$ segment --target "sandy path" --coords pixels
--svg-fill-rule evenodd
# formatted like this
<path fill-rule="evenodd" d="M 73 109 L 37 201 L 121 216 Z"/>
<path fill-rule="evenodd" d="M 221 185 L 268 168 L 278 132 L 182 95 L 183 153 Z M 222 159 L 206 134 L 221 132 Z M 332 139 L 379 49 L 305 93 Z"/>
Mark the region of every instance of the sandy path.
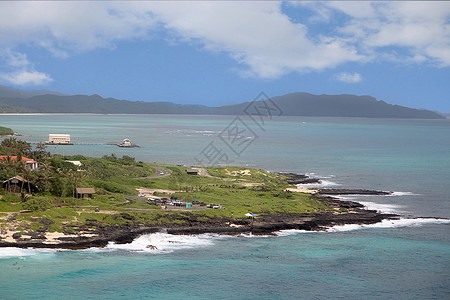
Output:
<path fill-rule="evenodd" d="M 231 172 L 227 169 L 225 169 L 227 175 L 236 176 L 250 176 L 251 174 L 251 170 L 248 169 L 236 171 L 231 171 Z"/>
<path fill-rule="evenodd" d="M 152 189 L 141 187 L 136 190 L 138 190 L 140 194 L 145 192 L 146 196 L 153 196 L 153 193 L 157 192 L 158 193 L 163 193 L 172 194 L 181 192 L 183 191 L 177 190 L 159 189 Z"/>
<path fill-rule="evenodd" d="M 314 194 L 315 194 L 319 191 L 316 189 L 300 188 L 286 188 L 287 191 L 296 192 L 305 193 Z"/>

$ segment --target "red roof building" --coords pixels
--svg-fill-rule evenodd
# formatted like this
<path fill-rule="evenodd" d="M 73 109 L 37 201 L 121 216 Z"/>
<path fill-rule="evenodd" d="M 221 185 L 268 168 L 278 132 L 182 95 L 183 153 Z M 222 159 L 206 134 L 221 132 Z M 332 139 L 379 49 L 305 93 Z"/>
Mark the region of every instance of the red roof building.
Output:
<path fill-rule="evenodd" d="M 38 162 L 32 159 L 28 158 L 22 156 L 20 160 L 25 161 L 26 166 L 30 168 L 31 170 L 35 170 L 38 169 Z M 1 155 L 0 157 L 0 161 L 3 161 L 8 159 L 8 157 L 9 157 L 11 161 L 17 161 L 18 157 L 15 155 L 11 155 L 9 156 L 5 155 Z"/>

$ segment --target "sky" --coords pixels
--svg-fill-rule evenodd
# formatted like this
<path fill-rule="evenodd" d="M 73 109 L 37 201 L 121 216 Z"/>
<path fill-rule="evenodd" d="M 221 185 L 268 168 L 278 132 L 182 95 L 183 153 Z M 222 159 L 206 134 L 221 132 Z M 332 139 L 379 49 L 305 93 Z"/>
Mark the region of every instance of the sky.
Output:
<path fill-rule="evenodd" d="M 344 94 L 369 95 L 389 103 L 450 113 L 450 2 L 393 1 L 373 2 L 368 1 L 320 2 L 231 1 L 227 2 L 151 1 L 95 1 L 0 1 L 0 84 L 22 89 L 44 89 L 70 94 L 93 94 L 120 99 L 147 101 L 167 101 L 183 104 L 200 104 L 215 106 L 251 101 L 262 91 L 272 97 L 294 92 L 306 92 L 314 94 Z"/>

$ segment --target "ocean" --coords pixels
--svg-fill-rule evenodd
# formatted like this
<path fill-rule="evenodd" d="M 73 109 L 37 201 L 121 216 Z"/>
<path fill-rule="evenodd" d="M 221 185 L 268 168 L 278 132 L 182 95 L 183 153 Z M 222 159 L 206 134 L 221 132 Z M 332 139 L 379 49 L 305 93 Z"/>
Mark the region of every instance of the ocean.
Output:
<path fill-rule="evenodd" d="M 392 196 L 349 196 L 344 198 L 360 202 L 372 209 L 400 214 L 403 219 L 366 226 L 349 225 L 331 228 L 326 232 L 282 231 L 273 236 L 224 236 L 209 234 L 194 236 L 174 236 L 163 232 L 139 237 L 133 243 L 79 251 L 0 248 L 0 298 L 5 299 L 42 298 L 59 299 L 114 298 L 135 299 L 155 298 L 163 299 L 450 299 L 450 120 L 409 120 L 342 118 L 280 117 L 262 120 L 245 116 L 137 115 L 93 115 L 58 114 L 54 115 L 0 115 L 0 125 L 12 128 L 21 134 L 21 139 L 34 143 L 46 141 L 50 133 L 70 133 L 74 146 L 48 146 L 50 152 L 68 155 L 77 154 L 100 157 L 106 154 L 129 155 L 143 161 L 192 165 L 200 161 L 206 165 L 205 154 L 212 149 L 223 158 L 213 164 L 246 166 L 268 170 L 303 173 L 322 179 L 322 186 L 386 190 L 395 192 Z M 106 143 L 120 142 L 125 138 L 129 138 L 141 148 L 120 148 Z M 231 131 L 239 132 L 236 143 L 228 137 Z M 157 245 L 158 251 L 146 249 L 147 244 Z"/>

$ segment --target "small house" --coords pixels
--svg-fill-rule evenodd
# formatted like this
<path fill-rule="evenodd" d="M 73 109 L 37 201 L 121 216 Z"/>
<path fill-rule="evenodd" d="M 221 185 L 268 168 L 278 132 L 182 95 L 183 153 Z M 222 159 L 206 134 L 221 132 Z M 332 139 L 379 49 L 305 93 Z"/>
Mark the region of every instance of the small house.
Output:
<path fill-rule="evenodd" d="M 38 162 L 32 159 L 25 157 L 21 156 L 23 157 L 20 157 L 22 161 L 24 161 L 27 168 L 31 168 L 29 169 L 34 170 L 38 169 Z M 1 163 L 8 160 L 8 159 L 12 161 L 16 161 L 18 160 L 18 156 L 16 155 L 3 155 L 1 156 L 0 157 L 0 163 Z"/>
<path fill-rule="evenodd" d="M 67 160 L 65 161 L 73 164 L 78 167 L 81 167 L 82 165 L 83 164 L 79 161 L 71 161 Z"/>
<path fill-rule="evenodd" d="M 77 188 L 76 191 L 76 197 L 78 198 L 82 198 L 89 199 L 93 198 L 93 194 L 97 194 L 96 193 L 94 188 Z"/>
<path fill-rule="evenodd" d="M 15 193 L 19 194 L 24 190 L 28 192 L 28 193 L 32 193 L 33 191 L 37 191 L 37 189 L 36 185 L 30 182 L 22 177 L 18 175 L 15 176 L 5 181 L 1 184 L 5 190 L 10 193 Z"/>
<path fill-rule="evenodd" d="M 72 161 L 66 160 L 66 162 L 70 163 L 76 166 L 77 167 L 77 171 L 82 171 L 82 163 L 79 161 Z"/>
<path fill-rule="evenodd" d="M 199 173 L 200 172 L 196 169 L 187 169 L 186 172 L 188 175 L 198 175 Z"/>

